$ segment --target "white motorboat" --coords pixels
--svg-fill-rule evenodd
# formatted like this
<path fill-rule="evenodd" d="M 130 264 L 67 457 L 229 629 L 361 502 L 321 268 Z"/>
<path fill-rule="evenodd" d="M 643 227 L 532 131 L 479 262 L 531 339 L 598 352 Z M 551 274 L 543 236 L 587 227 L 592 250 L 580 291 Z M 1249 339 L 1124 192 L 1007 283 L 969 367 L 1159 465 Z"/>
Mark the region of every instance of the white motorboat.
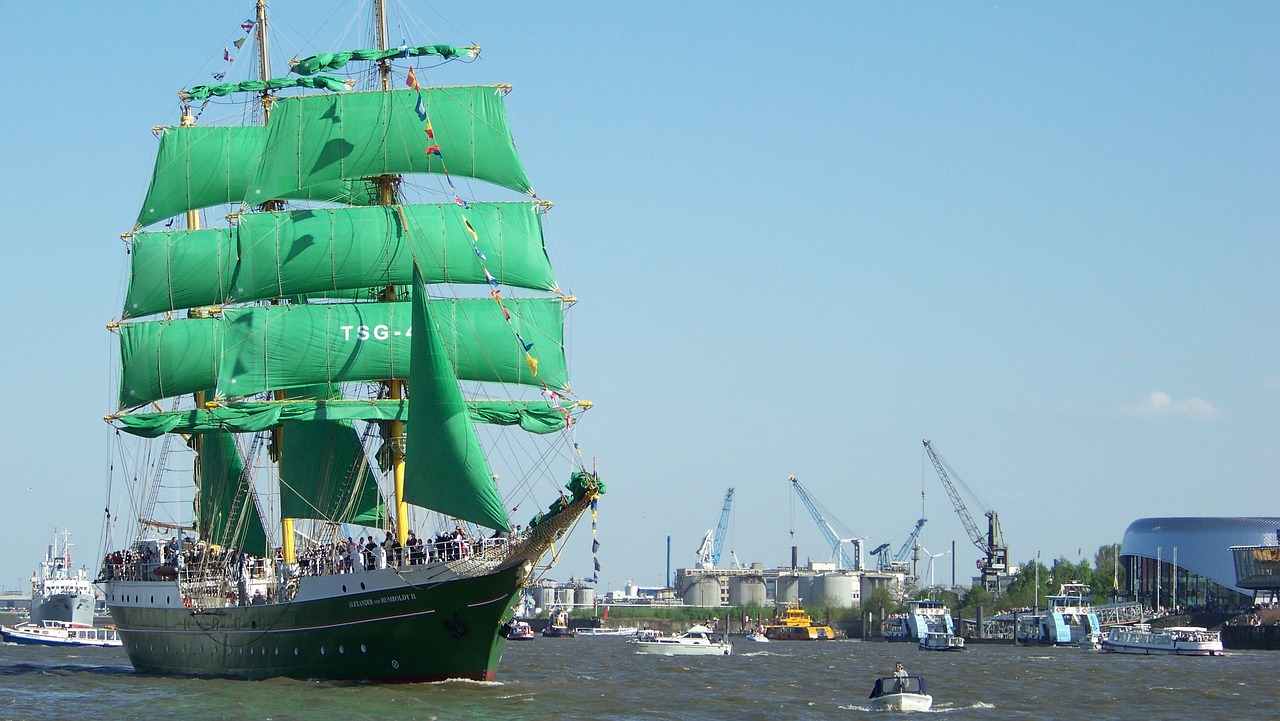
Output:
<path fill-rule="evenodd" d="M 875 710 L 916 711 L 927 711 L 931 708 L 933 699 L 926 691 L 925 677 L 917 676 L 890 676 L 878 678 L 875 683 L 869 699 L 871 708 Z"/>
<path fill-rule="evenodd" d="M 695 625 L 687 632 L 671 637 L 658 636 L 645 638 L 638 638 L 628 642 L 635 647 L 636 653 L 663 655 L 730 655 L 732 651 L 732 644 L 723 640 L 721 636 L 713 633 L 711 629 L 703 625 Z"/>
<path fill-rule="evenodd" d="M 1172 627 L 1154 630 L 1146 623 L 1128 627 L 1113 627 L 1101 643 L 1101 650 L 1105 652 L 1126 654 L 1151 655 L 1222 656 L 1224 651 L 1219 633 L 1209 631 L 1203 627 Z"/>
<path fill-rule="evenodd" d="M 45 621 L 40 623 L 24 623 L 11 627 L 0 627 L 0 634 L 4 641 L 21 644 L 59 646 L 94 646 L 101 647 L 122 646 L 122 642 L 114 628 L 77 625 L 54 621 Z"/>
<path fill-rule="evenodd" d="M 746 636 L 747 639 L 754 642 L 765 643 L 771 642 L 770 640 L 761 630 L 756 630 L 748 633 Z"/>
<path fill-rule="evenodd" d="M 919 639 L 918 646 L 920 650 L 941 651 L 961 651 L 965 650 L 965 641 L 963 637 L 943 632 L 929 632 Z"/>
<path fill-rule="evenodd" d="M 576 630 L 578 635 L 592 637 L 604 636 L 609 637 L 633 637 L 639 629 L 636 627 L 619 627 L 607 628 L 603 627 L 599 628 L 582 627 Z"/>

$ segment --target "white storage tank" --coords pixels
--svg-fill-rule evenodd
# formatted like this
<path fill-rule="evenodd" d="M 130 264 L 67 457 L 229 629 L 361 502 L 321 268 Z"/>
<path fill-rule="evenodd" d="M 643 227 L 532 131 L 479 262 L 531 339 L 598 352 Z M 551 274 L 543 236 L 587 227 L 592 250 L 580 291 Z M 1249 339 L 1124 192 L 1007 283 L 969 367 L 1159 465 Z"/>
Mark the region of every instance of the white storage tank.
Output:
<path fill-rule="evenodd" d="M 731 576 L 728 581 L 728 601 L 730 606 L 764 606 L 767 600 L 766 585 L 762 576 L 754 575 L 747 575 L 743 576 Z"/>
<path fill-rule="evenodd" d="M 852 607 L 852 602 L 855 579 L 851 574 L 840 573 L 836 572 L 823 574 L 812 579 L 809 594 L 806 599 L 807 603 L 812 606 L 827 606 L 843 608 Z"/>
<path fill-rule="evenodd" d="M 682 594 L 682 599 L 685 605 L 705 607 L 721 607 L 721 588 L 719 579 L 714 576 L 703 576 L 688 585 Z"/>
<path fill-rule="evenodd" d="M 775 593 L 775 603 L 780 605 L 786 603 L 799 601 L 800 597 L 800 580 L 798 576 L 792 575 L 779 575 L 776 580 Z"/>
<path fill-rule="evenodd" d="M 572 608 L 574 601 L 574 589 L 571 587 L 559 587 L 555 589 L 556 604 L 566 609 Z"/>
<path fill-rule="evenodd" d="M 580 608 L 590 608 L 594 606 L 595 598 L 595 589 L 591 587 L 582 586 L 575 589 L 574 596 L 576 606 Z"/>
<path fill-rule="evenodd" d="M 556 590 L 555 586 L 545 585 L 537 588 L 536 593 L 537 605 L 545 611 L 549 611 L 557 605 Z"/>

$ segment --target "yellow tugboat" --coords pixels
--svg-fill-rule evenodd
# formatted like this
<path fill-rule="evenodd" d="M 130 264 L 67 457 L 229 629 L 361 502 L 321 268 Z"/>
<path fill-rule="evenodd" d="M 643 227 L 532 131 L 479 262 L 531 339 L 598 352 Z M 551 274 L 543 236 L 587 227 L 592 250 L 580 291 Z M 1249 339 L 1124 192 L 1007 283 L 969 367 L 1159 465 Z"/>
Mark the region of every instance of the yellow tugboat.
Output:
<path fill-rule="evenodd" d="M 835 638 L 834 630 L 827 624 L 815 624 L 812 619 L 797 603 L 786 605 L 781 615 L 775 614 L 773 622 L 764 628 L 764 636 L 771 640 L 831 640 Z"/>

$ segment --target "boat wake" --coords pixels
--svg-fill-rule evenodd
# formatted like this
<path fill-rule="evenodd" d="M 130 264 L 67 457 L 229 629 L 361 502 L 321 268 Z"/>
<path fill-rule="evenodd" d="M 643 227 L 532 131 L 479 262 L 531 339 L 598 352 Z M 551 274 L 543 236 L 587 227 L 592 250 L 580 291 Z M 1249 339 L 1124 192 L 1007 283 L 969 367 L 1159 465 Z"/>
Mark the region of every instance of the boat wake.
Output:
<path fill-rule="evenodd" d="M 0 666 L 0 676 L 8 676 L 17 677 L 21 676 L 91 674 L 110 676 L 127 675 L 131 676 L 138 675 L 131 666 L 107 666 L 83 664 L 57 664 L 49 665 L 25 663 L 16 663 L 11 665 Z"/>

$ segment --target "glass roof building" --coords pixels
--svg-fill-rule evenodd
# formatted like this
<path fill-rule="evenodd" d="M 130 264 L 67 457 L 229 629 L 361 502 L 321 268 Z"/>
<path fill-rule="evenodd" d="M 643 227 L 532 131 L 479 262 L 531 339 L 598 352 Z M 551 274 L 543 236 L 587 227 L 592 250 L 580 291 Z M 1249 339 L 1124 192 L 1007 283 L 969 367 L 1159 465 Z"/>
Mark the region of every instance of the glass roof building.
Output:
<path fill-rule="evenodd" d="M 1229 612 L 1243 610 L 1253 605 L 1258 587 L 1247 579 L 1238 579 L 1233 547 L 1273 547 L 1279 545 L 1280 517 L 1173 517 L 1139 519 L 1131 523 L 1124 533 L 1119 562 L 1127 571 L 1127 588 L 1121 594 L 1153 608 L 1177 608 Z"/>

